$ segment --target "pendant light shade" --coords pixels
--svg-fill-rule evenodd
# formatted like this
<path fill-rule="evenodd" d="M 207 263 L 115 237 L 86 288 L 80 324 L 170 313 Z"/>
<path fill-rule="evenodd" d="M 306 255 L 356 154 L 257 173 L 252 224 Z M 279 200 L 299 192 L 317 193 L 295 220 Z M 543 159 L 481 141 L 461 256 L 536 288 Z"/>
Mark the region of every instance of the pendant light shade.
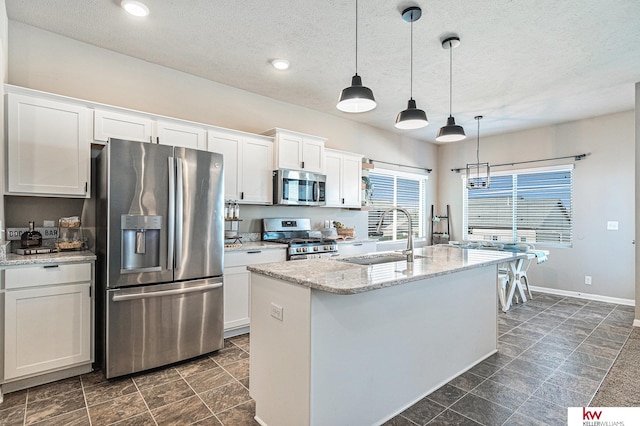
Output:
<path fill-rule="evenodd" d="M 440 142 L 452 142 L 459 141 L 465 139 L 466 135 L 464 130 L 462 126 L 456 125 L 454 116 L 449 116 L 447 120 L 447 124 L 439 129 L 438 134 L 436 140 Z"/>
<path fill-rule="evenodd" d="M 340 111 L 352 113 L 366 112 L 374 109 L 377 105 L 374 98 L 372 90 L 362 85 L 362 78 L 356 73 L 352 78 L 352 85 L 342 90 L 337 107 Z"/>
<path fill-rule="evenodd" d="M 422 128 L 429 124 L 425 111 L 417 108 L 416 103 L 412 96 L 412 80 L 413 60 L 412 56 L 413 52 L 413 22 L 417 21 L 421 16 L 421 9 L 416 6 L 405 9 L 402 13 L 402 19 L 406 22 L 411 23 L 411 47 L 410 84 L 410 97 L 407 108 L 399 113 L 396 120 L 395 127 L 399 129 L 404 129 L 406 130 Z"/>
<path fill-rule="evenodd" d="M 441 142 L 453 142 L 462 140 L 466 138 L 466 135 L 463 127 L 455 124 L 455 119 L 452 115 L 452 52 L 455 47 L 459 46 L 460 40 L 458 36 L 451 36 L 442 40 L 442 47 L 445 49 L 449 49 L 450 53 L 450 101 L 449 116 L 447 120 L 447 124 L 439 129 L 436 141 Z"/>
<path fill-rule="evenodd" d="M 406 130 L 416 129 L 424 127 L 428 124 L 428 120 L 426 114 L 423 110 L 417 108 L 415 100 L 411 98 L 408 102 L 408 108 L 398 113 L 395 126 L 396 128 Z"/>
<path fill-rule="evenodd" d="M 356 56 L 355 65 L 356 70 L 355 74 L 352 78 L 351 86 L 343 89 L 340 95 L 338 104 L 335 106 L 341 111 L 351 113 L 358 113 L 370 111 L 377 106 L 372 90 L 362 85 L 362 80 L 357 71 L 358 25 L 358 1 L 356 0 L 356 18 L 355 27 L 356 37 L 355 52 Z"/>

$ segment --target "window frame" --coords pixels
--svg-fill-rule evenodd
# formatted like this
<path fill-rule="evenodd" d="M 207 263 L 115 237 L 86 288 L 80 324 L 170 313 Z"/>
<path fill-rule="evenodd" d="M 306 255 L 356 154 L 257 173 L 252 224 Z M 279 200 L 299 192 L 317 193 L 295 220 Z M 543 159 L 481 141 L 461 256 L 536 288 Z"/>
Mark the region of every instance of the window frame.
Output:
<path fill-rule="evenodd" d="M 574 166 L 573 164 L 560 165 L 534 168 L 520 169 L 515 169 L 492 172 L 492 177 L 522 175 L 553 172 L 567 172 L 571 173 L 570 184 L 570 214 L 569 242 L 565 243 L 559 243 L 540 241 L 542 242 L 533 242 L 536 246 L 545 247 L 550 247 L 569 248 L 573 247 L 574 235 L 574 203 L 573 196 L 575 183 Z M 462 219 L 463 239 L 470 241 L 486 241 L 481 238 L 471 238 L 474 234 L 469 234 L 468 215 L 468 195 L 469 189 L 466 188 L 466 177 L 464 174 L 461 178 L 463 191 L 462 199 L 462 204 L 463 210 Z M 518 243 L 517 213 L 518 186 L 515 182 L 512 191 L 515 201 L 512 207 L 512 226 L 511 228 L 512 242 Z M 472 190 L 475 191 L 487 191 L 482 189 Z"/>
<path fill-rule="evenodd" d="M 373 174 L 388 176 L 394 178 L 393 189 L 394 194 L 392 204 L 396 207 L 407 207 L 398 205 L 397 201 L 398 197 L 398 178 L 418 181 L 420 186 L 417 203 L 418 208 L 417 221 L 417 225 L 415 222 L 416 217 L 412 215 L 412 224 L 414 232 L 414 240 L 420 238 L 426 238 L 429 227 L 426 205 L 427 195 L 427 184 L 429 176 L 425 174 L 407 172 L 389 169 L 379 168 L 369 171 L 369 177 Z M 399 218 L 401 222 L 405 216 L 394 211 L 392 215 L 385 216 L 385 224 L 392 220 L 392 238 L 378 241 L 379 244 L 389 244 L 400 241 L 405 241 L 407 238 L 398 238 Z M 372 230 L 371 225 L 371 213 L 380 212 L 383 210 L 374 208 L 368 212 L 367 219 L 367 224 L 368 236 Z"/>

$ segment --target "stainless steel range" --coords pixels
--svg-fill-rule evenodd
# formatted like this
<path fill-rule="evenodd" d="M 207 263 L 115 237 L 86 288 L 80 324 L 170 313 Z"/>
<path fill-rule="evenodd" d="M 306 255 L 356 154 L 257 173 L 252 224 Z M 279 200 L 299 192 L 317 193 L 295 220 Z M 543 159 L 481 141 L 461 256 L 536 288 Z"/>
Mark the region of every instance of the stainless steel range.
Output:
<path fill-rule="evenodd" d="M 266 241 L 288 244 L 287 260 L 298 260 L 329 257 L 337 254 L 338 250 L 335 241 L 311 237 L 310 219 L 306 218 L 271 218 L 267 219 L 263 219 L 263 240 Z"/>

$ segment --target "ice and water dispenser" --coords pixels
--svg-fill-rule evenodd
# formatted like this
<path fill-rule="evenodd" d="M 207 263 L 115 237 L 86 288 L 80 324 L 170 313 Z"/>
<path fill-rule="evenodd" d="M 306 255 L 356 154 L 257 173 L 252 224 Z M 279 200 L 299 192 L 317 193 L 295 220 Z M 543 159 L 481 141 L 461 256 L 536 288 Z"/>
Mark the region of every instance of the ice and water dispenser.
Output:
<path fill-rule="evenodd" d="M 122 247 L 121 273 L 146 272 L 157 271 L 161 271 L 161 258 L 160 254 L 162 226 L 162 216 L 150 215 L 121 215 Z"/>

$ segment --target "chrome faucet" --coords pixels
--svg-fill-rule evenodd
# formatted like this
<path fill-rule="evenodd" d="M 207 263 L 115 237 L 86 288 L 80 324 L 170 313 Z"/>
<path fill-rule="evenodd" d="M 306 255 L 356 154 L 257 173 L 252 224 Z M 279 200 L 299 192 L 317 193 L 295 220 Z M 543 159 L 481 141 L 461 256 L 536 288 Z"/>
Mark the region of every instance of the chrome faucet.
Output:
<path fill-rule="evenodd" d="M 395 210 L 403 213 L 406 215 L 408 222 L 408 227 L 407 248 L 402 253 L 407 255 L 407 262 L 414 262 L 414 246 L 413 242 L 412 221 L 410 213 L 406 209 L 399 207 L 390 207 L 383 212 L 377 225 L 377 231 L 379 234 L 384 218 L 384 216 L 388 213 Z"/>

